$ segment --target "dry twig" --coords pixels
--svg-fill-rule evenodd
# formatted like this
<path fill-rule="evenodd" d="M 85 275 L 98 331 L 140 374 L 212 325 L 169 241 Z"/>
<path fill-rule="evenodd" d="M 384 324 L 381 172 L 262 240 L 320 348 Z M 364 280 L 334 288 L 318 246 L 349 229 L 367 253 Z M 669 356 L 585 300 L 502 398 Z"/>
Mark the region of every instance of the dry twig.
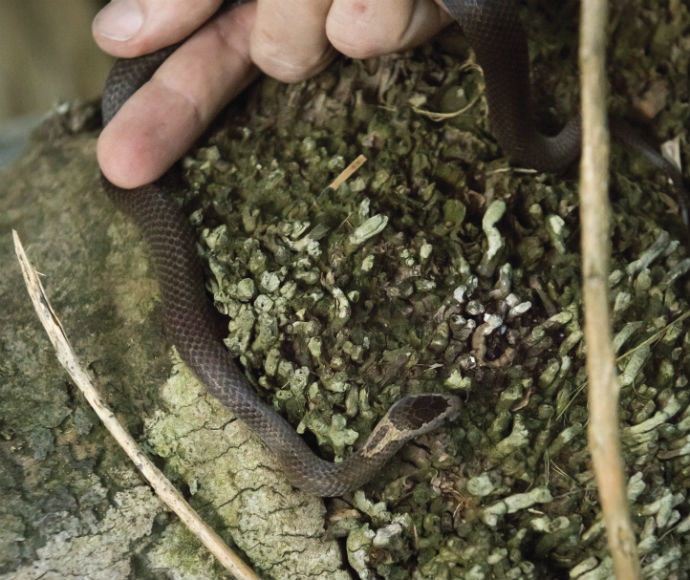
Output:
<path fill-rule="evenodd" d="M 615 577 L 628 580 L 640 579 L 640 566 L 635 537 L 628 511 L 624 468 L 620 447 L 617 410 L 620 385 L 617 379 L 614 353 L 612 343 L 608 295 L 609 239 L 608 163 L 609 155 L 609 137 L 607 128 L 605 58 L 607 9 L 607 0 L 583 0 L 581 10 L 579 59 L 581 71 L 583 142 L 580 172 L 580 207 L 582 225 L 583 283 L 589 395 L 588 399 L 590 418 L 588 437 Z"/>
<path fill-rule="evenodd" d="M 365 163 L 367 159 L 364 155 L 361 154 L 353 161 L 330 183 L 328 187 L 333 190 L 335 190 L 346 181 Z"/>

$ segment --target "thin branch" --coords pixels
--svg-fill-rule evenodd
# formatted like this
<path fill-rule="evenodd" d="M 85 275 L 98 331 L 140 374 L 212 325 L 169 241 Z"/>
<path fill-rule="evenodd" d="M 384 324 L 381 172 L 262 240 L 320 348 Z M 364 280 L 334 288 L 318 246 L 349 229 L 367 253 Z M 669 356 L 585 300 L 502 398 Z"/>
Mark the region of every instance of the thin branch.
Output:
<path fill-rule="evenodd" d="M 368 159 L 363 155 L 361 154 L 352 162 L 330 183 L 328 187 L 333 190 L 335 190 L 352 176 Z"/>
<path fill-rule="evenodd" d="M 240 559 L 224 542 L 216 532 L 205 523 L 157 467 L 145 456 L 129 433 L 117 420 L 112 410 L 107 406 L 87 373 L 80 364 L 69 342 L 62 326 L 51 306 L 40 281 L 38 274 L 27 258 L 17 232 L 13 230 L 13 238 L 17 257 L 21 267 L 27 289 L 39 319 L 43 325 L 54 348 L 59 361 L 68 373 L 108 430 L 152 487 L 158 496 L 182 521 L 188 528 L 216 557 L 223 566 L 237 579 L 258 580 L 257 574 Z"/>
<path fill-rule="evenodd" d="M 609 254 L 609 220 L 608 181 L 609 137 L 607 128 L 605 58 L 607 9 L 607 0 L 582 0 L 581 11 L 579 59 L 581 71 L 583 142 L 580 172 L 580 196 L 582 232 L 583 287 L 589 392 L 588 401 L 590 416 L 588 434 L 590 451 L 607 533 L 608 546 L 612 557 L 615 577 L 630 580 L 640 579 L 641 572 L 635 537 L 628 510 L 624 470 L 618 428 L 618 396 L 620 385 L 617 378 L 610 319 L 608 292 Z"/>

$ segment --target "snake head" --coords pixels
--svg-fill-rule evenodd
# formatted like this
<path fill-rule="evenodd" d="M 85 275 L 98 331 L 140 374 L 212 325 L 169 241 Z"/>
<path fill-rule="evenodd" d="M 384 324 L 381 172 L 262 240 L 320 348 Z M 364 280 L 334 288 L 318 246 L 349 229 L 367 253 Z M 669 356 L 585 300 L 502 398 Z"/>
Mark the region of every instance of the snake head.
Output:
<path fill-rule="evenodd" d="M 429 432 L 437 428 L 444 422 L 456 418 L 461 408 L 461 403 L 458 397 L 436 393 L 425 393 L 414 395 L 409 395 L 394 404 L 378 424 L 361 450 L 361 454 L 366 457 L 372 458 L 378 455 L 390 455 L 407 441 L 413 438 Z"/>
<path fill-rule="evenodd" d="M 413 437 L 426 433 L 439 427 L 443 422 L 456 418 L 461 408 L 460 398 L 454 396 L 435 393 L 426 393 L 422 394 L 406 396 L 392 406 L 387 414 L 387 418 L 396 429 L 408 433 Z"/>

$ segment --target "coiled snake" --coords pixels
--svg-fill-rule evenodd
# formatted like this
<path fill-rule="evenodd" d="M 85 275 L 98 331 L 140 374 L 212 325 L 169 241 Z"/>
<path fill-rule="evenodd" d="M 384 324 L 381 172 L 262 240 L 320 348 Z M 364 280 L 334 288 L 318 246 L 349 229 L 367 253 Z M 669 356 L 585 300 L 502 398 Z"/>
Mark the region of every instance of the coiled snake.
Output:
<path fill-rule="evenodd" d="M 275 454 L 291 484 L 308 492 L 322 496 L 337 496 L 360 486 L 378 472 L 384 463 L 409 439 L 430 431 L 457 415 L 461 403 L 456 396 L 433 393 L 407 396 L 393 405 L 375 428 L 363 447 L 342 463 L 331 463 L 316 456 L 285 420 L 264 404 L 249 386 L 216 333 L 217 317 L 207 297 L 193 233 L 187 219 L 170 196 L 168 178 L 133 190 L 122 190 L 103 178 L 106 190 L 117 206 L 136 221 L 147 241 L 161 291 L 167 329 L 182 358 L 204 384 L 206 388 L 254 431 Z M 529 74 L 526 43 L 513 0 L 444 0 L 448 10 L 461 25 L 484 71 L 491 122 L 499 143 L 510 157 L 525 165 L 546 171 L 557 171 L 567 166 L 578 156 L 580 147 L 580 122 L 574 118 L 556 137 L 545 137 L 535 129 L 530 112 Z M 106 125 L 130 95 L 149 79 L 154 70 L 175 48 L 167 48 L 148 55 L 116 62 L 107 80 L 102 101 L 103 120 Z"/>

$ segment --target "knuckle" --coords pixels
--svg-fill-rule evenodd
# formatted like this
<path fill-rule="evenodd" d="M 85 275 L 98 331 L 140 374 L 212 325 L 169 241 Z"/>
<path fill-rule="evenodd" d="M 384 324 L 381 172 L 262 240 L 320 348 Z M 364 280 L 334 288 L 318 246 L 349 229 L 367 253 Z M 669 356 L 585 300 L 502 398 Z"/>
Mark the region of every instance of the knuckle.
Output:
<path fill-rule="evenodd" d="M 290 83 L 302 81 L 319 72 L 329 60 L 324 54 L 304 54 L 287 51 L 278 46 L 264 43 L 260 45 L 252 47 L 251 54 L 252 61 L 266 74 L 280 81 Z"/>
<path fill-rule="evenodd" d="M 327 24 L 327 35 L 330 42 L 337 51 L 351 58 L 363 59 L 379 55 L 388 52 L 387 47 L 388 43 L 385 38 L 381 36 L 379 28 L 367 22 L 354 20 L 345 25 L 340 22 L 331 25 L 330 20 Z"/>

